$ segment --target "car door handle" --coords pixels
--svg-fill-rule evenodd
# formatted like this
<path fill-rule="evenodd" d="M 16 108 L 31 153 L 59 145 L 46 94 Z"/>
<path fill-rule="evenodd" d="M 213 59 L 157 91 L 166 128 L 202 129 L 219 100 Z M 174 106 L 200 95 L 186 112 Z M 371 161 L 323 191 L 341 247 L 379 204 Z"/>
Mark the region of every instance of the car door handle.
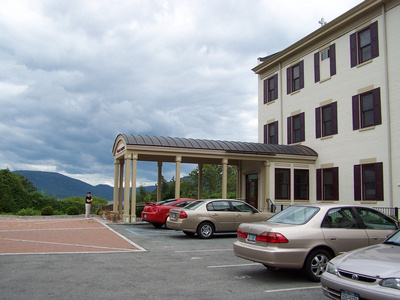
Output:
<path fill-rule="evenodd" d="M 210 215 L 212 216 L 218 216 L 218 214 L 217 213 L 213 213 L 213 214 Z"/>
<path fill-rule="evenodd" d="M 334 241 L 338 239 L 335 237 L 330 237 L 330 240 Z"/>

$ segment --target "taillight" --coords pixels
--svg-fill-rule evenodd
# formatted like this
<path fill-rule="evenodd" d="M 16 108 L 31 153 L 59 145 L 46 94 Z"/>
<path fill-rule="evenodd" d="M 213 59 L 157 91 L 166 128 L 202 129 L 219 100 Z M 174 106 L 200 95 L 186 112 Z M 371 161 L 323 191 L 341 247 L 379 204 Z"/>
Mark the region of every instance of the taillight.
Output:
<path fill-rule="evenodd" d="M 256 240 L 257 241 L 264 242 L 268 242 L 268 234 L 270 233 L 266 232 L 261 233 L 263 234 L 257 235 Z"/>
<path fill-rule="evenodd" d="M 184 219 L 187 218 L 187 215 L 185 211 L 181 211 L 179 217 L 180 219 Z"/>
<path fill-rule="evenodd" d="M 270 243 L 287 243 L 289 242 L 287 238 L 282 234 L 278 233 L 269 232 L 267 236 L 267 242 Z"/>
<path fill-rule="evenodd" d="M 240 238 L 247 238 L 247 233 L 242 231 L 241 228 L 238 228 L 237 231 L 237 237 Z"/>

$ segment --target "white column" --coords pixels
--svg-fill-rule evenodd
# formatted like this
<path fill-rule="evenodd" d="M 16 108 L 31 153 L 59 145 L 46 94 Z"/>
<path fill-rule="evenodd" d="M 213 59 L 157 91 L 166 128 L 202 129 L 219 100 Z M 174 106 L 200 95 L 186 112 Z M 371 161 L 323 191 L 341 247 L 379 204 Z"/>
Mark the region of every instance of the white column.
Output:
<path fill-rule="evenodd" d="M 268 199 L 270 199 L 270 187 L 269 182 L 270 173 L 269 175 L 270 169 L 270 165 L 269 161 L 265 161 L 264 164 L 264 183 L 262 189 L 263 193 L 262 191 L 263 198 L 262 201 L 264 204 L 262 208 L 263 211 L 267 211 L 268 206 L 270 202 L 269 201 Z"/>
<path fill-rule="evenodd" d="M 131 199 L 131 221 L 132 223 L 136 222 L 136 186 L 137 170 L 137 166 L 138 154 L 132 154 L 132 177 L 131 184 L 132 188 Z"/>
<path fill-rule="evenodd" d="M 118 187 L 119 181 L 119 173 L 120 163 L 119 161 L 115 159 L 114 162 L 114 183 L 113 202 L 113 211 L 118 211 L 118 207 L 119 185 Z"/>
<path fill-rule="evenodd" d="M 228 159 L 223 159 L 222 162 L 223 171 L 222 174 L 222 198 L 225 199 L 227 198 L 227 169 Z"/>
<path fill-rule="evenodd" d="M 180 175 L 181 163 L 182 157 L 180 156 L 176 156 L 176 175 L 175 192 L 175 198 L 180 198 Z"/>
<path fill-rule="evenodd" d="M 117 211 L 119 216 L 123 215 L 122 214 L 122 209 L 123 191 L 123 185 L 124 167 L 124 159 L 120 160 L 120 168 L 119 185 L 119 194 L 118 203 L 118 211 Z"/>
<path fill-rule="evenodd" d="M 125 157 L 125 176 L 124 195 L 124 206 L 123 219 L 125 223 L 129 223 L 130 221 L 129 212 L 129 208 L 130 200 L 129 202 L 130 196 L 129 198 L 130 192 L 130 188 L 131 168 L 131 154 L 126 154 Z"/>
<path fill-rule="evenodd" d="M 158 172 L 157 189 L 157 202 L 161 201 L 162 183 L 162 167 L 163 163 L 162 162 L 158 162 Z"/>
<path fill-rule="evenodd" d="M 198 164 L 198 199 L 202 199 L 203 198 L 202 193 L 202 189 L 203 183 L 202 185 L 203 177 L 203 164 Z"/>

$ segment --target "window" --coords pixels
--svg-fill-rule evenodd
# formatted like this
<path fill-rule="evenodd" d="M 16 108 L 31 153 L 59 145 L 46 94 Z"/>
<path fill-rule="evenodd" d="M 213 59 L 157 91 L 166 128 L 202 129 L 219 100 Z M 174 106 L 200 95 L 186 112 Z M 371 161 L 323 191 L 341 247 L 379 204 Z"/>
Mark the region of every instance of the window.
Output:
<path fill-rule="evenodd" d="M 397 228 L 395 223 L 393 220 L 381 213 L 373 210 L 372 209 L 356 207 L 356 209 L 362 220 L 366 229 L 371 230 L 369 229 L 382 230 L 396 230 Z"/>
<path fill-rule="evenodd" d="M 338 133 L 337 126 L 337 102 L 336 102 L 320 107 L 315 108 L 316 123 L 316 138 L 328 136 Z"/>
<path fill-rule="evenodd" d="M 329 57 L 329 65 L 326 66 L 330 70 L 326 70 L 327 74 L 322 73 L 322 77 L 328 75 L 332 76 L 336 74 L 336 58 L 335 43 L 328 48 L 314 54 L 314 74 L 315 82 L 319 82 L 320 81 L 321 73 L 321 62 L 328 59 Z"/>
<path fill-rule="evenodd" d="M 355 229 L 359 228 L 359 224 L 358 223 L 355 215 L 351 207 L 346 207 L 348 208 L 336 208 L 329 210 L 324 219 L 321 225 L 322 228 L 334 228 L 351 229 Z"/>
<path fill-rule="evenodd" d="M 308 200 L 309 198 L 309 171 L 307 170 L 294 170 L 294 199 L 297 200 Z"/>
<path fill-rule="evenodd" d="M 288 144 L 297 143 L 303 141 L 305 141 L 305 116 L 304 112 L 294 116 L 288 117 L 287 122 L 287 140 Z"/>
<path fill-rule="evenodd" d="M 382 123 L 381 116 L 380 87 L 373 90 L 359 95 L 352 96 L 353 116 L 353 130 L 355 130 L 372 126 L 379 125 Z"/>
<path fill-rule="evenodd" d="M 275 198 L 278 199 L 290 199 L 290 169 L 275 169 Z"/>
<path fill-rule="evenodd" d="M 316 186 L 317 190 L 317 200 L 339 200 L 339 188 L 338 169 L 337 167 L 333 168 L 317 169 L 316 177 L 317 182 Z"/>
<path fill-rule="evenodd" d="M 264 104 L 265 104 L 272 101 L 277 99 L 278 97 L 278 76 L 277 74 L 265 80 L 264 81 Z"/>
<path fill-rule="evenodd" d="M 287 94 L 289 94 L 296 91 L 301 89 L 304 88 L 304 61 L 302 61 L 297 64 L 293 66 L 287 68 Z"/>
<path fill-rule="evenodd" d="M 230 206 L 228 201 L 215 201 L 207 204 L 207 210 L 210 211 L 232 211 L 231 207 Z"/>
<path fill-rule="evenodd" d="M 278 144 L 278 121 L 275 121 L 275 122 L 264 125 L 264 143 L 267 144 Z"/>
<path fill-rule="evenodd" d="M 237 201 L 233 201 L 231 202 L 234 211 L 244 212 L 251 213 L 256 213 L 257 211 L 255 210 L 250 206 L 245 203 Z"/>
<path fill-rule="evenodd" d="M 374 22 L 369 26 L 365 28 L 360 31 L 350 35 L 350 47 L 351 67 L 355 67 L 357 65 L 372 59 L 379 56 L 378 28 L 378 23 Z"/>
<path fill-rule="evenodd" d="M 354 165 L 354 200 L 384 200 L 383 193 L 383 163 L 374 163 L 370 164 Z"/>

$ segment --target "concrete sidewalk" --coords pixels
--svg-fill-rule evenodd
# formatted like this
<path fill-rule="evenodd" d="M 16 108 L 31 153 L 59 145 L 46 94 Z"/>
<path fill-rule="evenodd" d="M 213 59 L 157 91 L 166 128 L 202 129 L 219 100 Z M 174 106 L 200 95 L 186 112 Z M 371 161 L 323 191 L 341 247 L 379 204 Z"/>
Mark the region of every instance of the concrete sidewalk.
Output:
<path fill-rule="evenodd" d="M 30 218 L 26 217 L 22 218 L 16 217 L 4 217 L 0 216 L 0 255 L 25 254 L 43 254 L 66 253 L 98 253 L 121 252 L 130 252 L 145 251 L 145 250 L 116 232 L 108 226 L 106 221 L 98 217 L 88 220 L 82 217 L 71 218 L 59 217 L 56 216 L 43 218 L 37 217 Z"/>

